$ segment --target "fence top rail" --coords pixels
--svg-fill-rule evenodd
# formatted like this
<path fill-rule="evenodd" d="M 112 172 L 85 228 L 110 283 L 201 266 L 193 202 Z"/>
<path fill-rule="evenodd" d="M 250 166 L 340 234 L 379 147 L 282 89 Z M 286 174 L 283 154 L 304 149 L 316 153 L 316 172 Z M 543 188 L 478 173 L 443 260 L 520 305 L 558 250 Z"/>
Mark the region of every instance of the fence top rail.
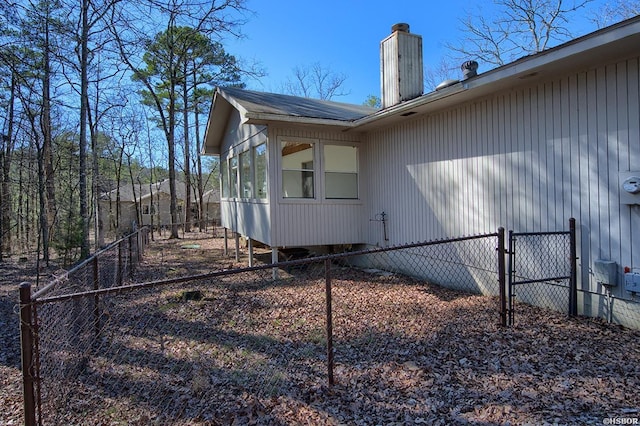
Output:
<path fill-rule="evenodd" d="M 558 231 L 536 232 L 516 232 L 510 231 L 510 235 L 515 237 L 520 236 L 533 236 L 554 235 L 569 235 L 572 233 L 569 231 Z"/>
<path fill-rule="evenodd" d="M 307 258 L 234 269 L 220 270 L 207 273 L 168 279 L 157 280 L 101 289 L 42 298 L 42 291 L 34 294 L 32 298 L 33 303 L 41 304 L 57 302 L 97 295 L 116 293 L 133 290 L 207 279 L 243 273 L 279 268 L 285 268 L 308 264 L 325 262 L 326 261 L 399 250 L 463 241 L 499 237 L 499 233 L 492 233 L 456 238 L 435 240 L 381 248 L 370 249 L 311 257 Z"/>
<path fill-rule="evenodd" d="M 55 277 L 46 285 L 32 295 L 32 300 L 35 300 L 50 292 L 54 288 L 58 285 L 68 280 L 69 276 L 75 273 L 99 257 L 104 253 L 112 249 L 122 242 L 126 240 L 148 228 L 147 226 L 144 226 L 139 229 L 113 242 L 96 252 L 90 257 L 79 262 L 74 267 Z"/>

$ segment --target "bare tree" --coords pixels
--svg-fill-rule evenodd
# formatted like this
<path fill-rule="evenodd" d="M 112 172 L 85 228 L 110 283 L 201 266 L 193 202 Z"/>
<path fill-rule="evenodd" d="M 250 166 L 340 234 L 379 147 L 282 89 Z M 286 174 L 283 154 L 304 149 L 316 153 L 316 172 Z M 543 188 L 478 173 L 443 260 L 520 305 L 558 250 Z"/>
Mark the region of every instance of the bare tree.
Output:
<path fill-rule="evenodd" d="M 350 93 L 342 89 L 347 77 L 344 73 L 337 73 L 317 62 L 309 66 L 298 66 L 293 69 L 293 77 L 289 78 L 284 84 L 282 89 L 284 93 L 309 98 L 317 98 L 325 100 L 330 100 L 336 97 L 348 95 Z"/>
<path fill-rule="evenodd" d="M 606 3 L 596 12 L 592 18 L 592 21 L 596 24 L 598 29 L 635 16 L 640 15 L 640 0 L 613 0 Z"/>
<path fill-rule="evenodd" d="M 453 64 L 453 60 L 445 58 L 441 58 L 440 62 L 435 66 L 425 66 L 424 77 L 424 85 L 427 91 L 433 91 L 439 84 L 448 79 L 454 79 L 460 72 L 460 67 Z"/>
<path fill-rule="evenodd" d="M 10 171 L 12 160 L 13 150 L 15 142 L 14 135 L 14 108 L 17 85 L 17 78 L 15 70 L 11 69 L 10 73 L 9 96 L 6 109 L 7 111 L 4 125 L 5 131 L 0 134 L 0 262 L 3 258 L 3 253 L 9 253 L 11 250 L 11 201 L 10 180 Z"/>
<path fill-rule="evenodd" d="M 177 29 L 188 26 L 194 31 L 211 37 L 229 33 L 233 34 L 243 20 L 235 15 L 245 10 L 243 0 L 225 0 L 218 2 L 202 2 L 198 0 L 166 0 L 160 1 L 150 0 L 137 2 L 127 2 L 126 6 L 112 14 L 112 32 L 116 40 L 121 59 L 133 73 L 134 77 L 144 88 L 142 94 L 146 99 L 146 105 L 154 105 L 154 111 L 159 119 L 159 123 L 167 142 L 170 196 L 171 238 L 178 238 L 178 222 L 175 162 L 176 127 L 179 109 L 177 103 L 182 65 L 189 50 L 179 45 L 181 32 Z M 152 7 L 156 12 L 151 21 L 144 22 L 147 7 Z M 154 65 L 162 65 L 162 69 L 154 69 Z M 149 38 L 150 30 L 154 37 Z"/>
<path fill-rule="evenodd" d="M 570 19 L 579 11 L 587 6 L 593 0 L 494 0 L 496 11 L 488 16 L 480 7 L 475 13 L 469 13 L 461 22 L 464 36 L 460 43 L 450 43 L 446 45 L 457 61 L 473 59 L 490 66 L 499 66 L 523 56 L 540 52 L 555 44 L 573 38 L 569 28 Z"/>

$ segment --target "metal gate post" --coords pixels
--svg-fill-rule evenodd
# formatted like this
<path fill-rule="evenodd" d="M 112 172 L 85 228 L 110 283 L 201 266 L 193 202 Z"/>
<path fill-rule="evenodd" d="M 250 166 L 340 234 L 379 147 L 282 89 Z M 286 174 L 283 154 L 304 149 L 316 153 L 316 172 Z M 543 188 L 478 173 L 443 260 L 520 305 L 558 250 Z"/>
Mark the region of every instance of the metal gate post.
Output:
<path fill-rule="evenodd" d="M 23 383 L 24 423 L 27 426 L 32 426 L 36 424 L 34 384 L 33 345 L 32 315 L 31 294 L 31 285 L 28 283 L 20 283 L 20 321 L 21 343 L 21 356 Z"/>
<path fill-rule="evenodd" d="M 571 269 L 569 287 L 569 316 L 577 316 L 577 258 L 576 235 L 576 222 L 575 218 L 569 218 L 570 238 L 570 265 Z"/>
<path fill-rule="evenodd" d="M 515 258 L 514 253 L 515 247 L 515 242 L 513 236 L 513 232 L 511 229 L 509 232 L 508 267 L 508 319 L 508 323 L 511 327 L 514 323 L 513 300 L 513 292 L 512 290 L 513 286 L 514 262 Z"/>
<path fill-rule="evenodd" d="M 506 254 L 504 236 L 505 238 L 505 229 L 501 226 L 498 230 L 498 279 L 499 283 L 500 305 L 500 310 L 501 326 L 507 326 L 507 306 L 506 283 L 506 277 L 505 258 Z"/>

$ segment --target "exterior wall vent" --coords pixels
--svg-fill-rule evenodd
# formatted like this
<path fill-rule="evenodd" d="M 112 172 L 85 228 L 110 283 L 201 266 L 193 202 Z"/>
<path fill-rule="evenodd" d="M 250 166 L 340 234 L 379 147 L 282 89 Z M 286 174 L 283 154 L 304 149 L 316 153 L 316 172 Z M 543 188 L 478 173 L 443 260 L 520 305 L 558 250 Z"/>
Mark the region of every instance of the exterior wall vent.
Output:
<path fill-rule="evenodd" d="M 422 36 L 410 34 L 408 24 L 400 23 L 392 26 L 392 33 L 380 43 L 381 71 L 381 95 L 382 107 L 386 108 L 417 97 L 423 94 Z"/>

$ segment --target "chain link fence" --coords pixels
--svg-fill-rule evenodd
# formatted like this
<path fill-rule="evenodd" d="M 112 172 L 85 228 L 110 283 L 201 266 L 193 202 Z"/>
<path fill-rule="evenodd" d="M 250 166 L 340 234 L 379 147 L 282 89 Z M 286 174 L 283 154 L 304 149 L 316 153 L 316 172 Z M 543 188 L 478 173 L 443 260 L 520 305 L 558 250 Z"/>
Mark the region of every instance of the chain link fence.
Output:
<path fill-rule="evenodd" d="M 509 232 L 508 290 L 509 308 L 509 324 L 513 325 L 518 303 L 535 306 L 570 315 L 577 315 L 576 250 L 575 219 L 570 219 L 569 231 L 524 233 Z"/>
<path fill-rule="evenodd" d="M 277 423 L 278 408 L 283 398 L 313 399 L 329 383 L 348 381 L 353 371 L 374 370 L 387 363 L 428 362 L 428 357 L 448 357 L 449 350 L 437 343 L 482 338 L 487 331 L 499 328 L 505 316 L 500 288 L 505 288 L 499 253 L 503 235 L 493 234 L 301 259 L 234 270 L 222 270 L 202 275 L 129 285 L 120 281 L 126 267 L 107 267 L 107 260 L 86 263 L 73 275 L 34 294 L 28 303 L 22 303 L 23 333 L 32 334 L 33 357 L 24 373 L 33 378 L 33 422 L 49 424 L 124 422 L 130 424 L 214 424 L 237 421 L 239 412 L 248 422 L 256 418 Z M 111 259 L 122 258 L 122 251 L 112 250 Z M 145 246 L 133 238 L 140 249 Z"/>
<path fill-rule="evenodd" d="M 48 392 L 65 390 L 54 385 L 57 379 L 71 378 L 84 369 L 87 362 L 87 348 L 93 345 L 96 334 L 101 326 L 102 308 L 98 293 L 87 297 L 87 292 L 94 292 L 123 285 L 132 275 L 136 265 L 143 257 L 145 248 L 149 242 L 149 228 L 143 228 L 118 240 L 54 279 L 31 295 L 30 285 L 26 284 L 21 285 L 21 305 L 20 305 L 23 369 L 23 379 L 25 390 L 25 424 L 34 424 L 35 404 L 39 404 L 42 399 L 43 389 Z M 66 297 L 75 294 L 83 296 L 69 298 L 67 303 L 37 303 L 42 300 L 54 299 L 59 296 Z M 51 386 L 43 386 L 43 378 L 52 378 Z M 24 328 L 25 324 L 29 325 L 28 329 Z"/>

